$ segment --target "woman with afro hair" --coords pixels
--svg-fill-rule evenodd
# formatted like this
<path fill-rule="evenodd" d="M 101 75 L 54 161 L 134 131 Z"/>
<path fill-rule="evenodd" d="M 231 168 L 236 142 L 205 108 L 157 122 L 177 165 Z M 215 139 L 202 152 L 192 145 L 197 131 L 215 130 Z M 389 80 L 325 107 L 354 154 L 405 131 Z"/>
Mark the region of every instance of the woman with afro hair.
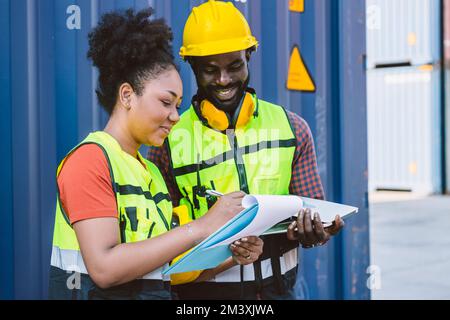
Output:
<path fill-rule="evenodd" d="M 244 194 L 240 192 L 232 193 L 221 197 L 205 216 L 188 224 L 172 229 L 172 206 L 166 186 L 156 166 L 142 157 L 138 151 L 141 145 L 161 146 L 172 128 L 179 120 L 178 108 L 182 98 L 182 83 L 173 59 L 171 43 L 173 33 L 163 20 L 149 20 L 153 10 L 147 9 L 136 13 L 132 10 L 105 14 L 98 25 L 89 35 L 89 48 L 88 56 L 99 71 L 97 95 L 100 103 L 111 117 L 103 131 L 91 133 L 63 159 L 58 168 L 57 179 L 58 192 L 51 263 L 49 297 L 53 299 L 171 299 L 170 284 L 161 272 L 172 260 L 204 239 L 242 210 L 241 203 Z M 262 251 L 262 241 L 256 237 L 249 237 L 244 241 L 230 246 L 233 256 L 232 263 L 249 264 L 256 260 Z M 215 269 L 206 271 L 200 278 L 205 279 L 222 270 L 228 261 Z"/>

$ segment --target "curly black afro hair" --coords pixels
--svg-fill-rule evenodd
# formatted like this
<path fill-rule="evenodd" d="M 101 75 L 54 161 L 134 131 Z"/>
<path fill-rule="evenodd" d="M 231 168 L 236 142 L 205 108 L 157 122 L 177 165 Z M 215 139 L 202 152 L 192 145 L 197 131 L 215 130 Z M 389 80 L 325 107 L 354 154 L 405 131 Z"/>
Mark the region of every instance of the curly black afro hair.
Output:
<path fill-rule="evenodd" d="M 164 71 L 176 66 L 174 60 L 171 43 L 173 36 L 172 32 L 163 19 L 148 20 L 153 13 L 153 9 L 149 8 L 135 13 L 132 9 L 122 12 L 114 12 L 103 15 L 99 24 L 89 35 L 89 44 L 90 48 L 87 55 L 99 71 L 99 83 L 96 91 L 99 102 L 111 116 L 118 97 L 118 90 L 123 83 L 130 83 L 137 95 L 142 95 L 145 82 L 155 78 Z"/>

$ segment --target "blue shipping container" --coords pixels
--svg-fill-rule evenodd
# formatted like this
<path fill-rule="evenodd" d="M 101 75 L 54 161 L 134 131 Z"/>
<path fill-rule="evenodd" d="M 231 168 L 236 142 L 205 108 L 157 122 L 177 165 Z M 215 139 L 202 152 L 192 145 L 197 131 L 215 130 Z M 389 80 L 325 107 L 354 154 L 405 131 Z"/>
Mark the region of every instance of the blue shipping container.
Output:
<path fill-rule="evenodd" d="M 446 140 L 445 147 L 446 151 L 445 158 L 446 183 L 445 187 L 446 187 L 445 193 L 450 194 L 450 96 L 449 98 L 450 90 L 450 67 L 445 70 L 445 97 L 444 95 L 445 101 L 445 142 Z"/>
<path fill-rule="evenodd" d="M 450 68 L 450 0 L 443 0 L 443 12 L 444 34 L 444 41 L 443 45 L 444 49 L 444 56 L 445 64 L 447 68 Z"/>
<path fill-rule="evenodd" d="M 99 107 L 94 94 L 97 74 L 86 58 L 87 35 L 102 13 L 116 9 L 154 7 L 159 17 L 164 17 L 174 30 L 174 51 L 180 48 L 184 23 L 191 9 L 204 1 L 174 0 L 0 0 L 0 96 L 2 104 L 0 158 L 2 214 L 0 229 L 0 298 L 15 299 L 46 299 L 55 203 L 55 172 L 57 164 L 69 150 L 93 130 L 102 129 L 108 119 Z M 248 19 L 260 45 L 251 62 L 252 85 L 263 99 L 278 103 L 298 113 L 310 124 L 315 140 L 320 172 L 329 200 L 346 203 L 360 208 L 360 212 L 348 222 L 343 233 L 324 247 L 307 251 L 300 250 L 301 268 L 296 288 L 299 298 L 322 299 L 370 299 L 368 285 L 369 247 L 367 197 L 367 176 L 366 105 L 364 60 L 365 48 L 365 3 L 359 0 L 305 0 L 305 12 L 289 12 L 289 0 L 233 1 Z M 289 57 L 294 46 L 298 46 L 316 85 L 316 92 L 287 91 L 286 86 Z M 187 64 L 179 60 L 185 90 L 184 97 L 190 97 L 196 89 L 194 77 Z M 190 99 L 186 98 L 182 108 L 187 109 Z"/>
<path fill-rule="evenodd" d="M 444 80 L 445 86 L 444 93 L 445 93 L 443 97 L 445 101 L 445 112 L 444 110 L 445 120 L 444 127 L 446 132 L 445 137 L 445 146 L 446 152 L 444 161 L 446 162 L 445 172 L 446 170 L 445 192 L 450 195 L 450 95 L 450 29 L 450 0 L 444 0 L 444 12 L 443 16 L 444 26 L 444 41 L 443 45 L 444 49 L 444 63 L 445 71 Z"/>

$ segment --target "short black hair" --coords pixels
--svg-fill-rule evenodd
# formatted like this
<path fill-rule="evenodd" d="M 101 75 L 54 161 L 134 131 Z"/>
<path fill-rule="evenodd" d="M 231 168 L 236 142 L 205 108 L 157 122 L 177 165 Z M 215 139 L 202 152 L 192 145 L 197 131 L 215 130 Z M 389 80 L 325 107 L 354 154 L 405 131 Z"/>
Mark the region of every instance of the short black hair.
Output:
<path fill-rule="evenodd" d="M 171 43 L 173 36 L 172 32 L 163 19 L 150 20 L 149 18 L 154 12 L 152 8 L 148 8 L 135 13 L 133 9 L 108 13 L 103 15 L 98 25 L 89 35 L 89 50 L 87 54 L 99 71 L 98 87 L 96 91 L 99 102 L 111 116 L 118 97 L 118 90 L 123 83 L 129 83 L 137 95 L 142 95 L 145 82 L 155 78 L 164 71 L 173 67 L 177 69 L 174 60 Z"/>

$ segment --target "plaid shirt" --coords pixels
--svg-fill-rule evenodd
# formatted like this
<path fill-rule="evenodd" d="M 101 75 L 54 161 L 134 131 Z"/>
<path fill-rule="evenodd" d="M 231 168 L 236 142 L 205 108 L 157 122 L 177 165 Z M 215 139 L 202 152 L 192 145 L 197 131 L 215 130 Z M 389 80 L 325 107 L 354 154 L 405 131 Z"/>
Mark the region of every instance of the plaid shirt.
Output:
<path fill-rule="evenodd" d="M 319 199 L 324 199 L 324 193 L 320 177 L 318 171 L 314 145 L 312 134 L 306 121 L 296 114 L 287 110 L 288 118 L 294 130 L 297 141 L 297 145 L 292 166 L 292 174 L 289 188 L 290 194 Z M 176 184 L 173 176 L 170 171 L 170 162 L 166 147 L 151 147 L 147 156 L 148 160 L 154 163 L 160 170 L 166 183 L 174 205 L 177 206 L 182 196 Z"/>

